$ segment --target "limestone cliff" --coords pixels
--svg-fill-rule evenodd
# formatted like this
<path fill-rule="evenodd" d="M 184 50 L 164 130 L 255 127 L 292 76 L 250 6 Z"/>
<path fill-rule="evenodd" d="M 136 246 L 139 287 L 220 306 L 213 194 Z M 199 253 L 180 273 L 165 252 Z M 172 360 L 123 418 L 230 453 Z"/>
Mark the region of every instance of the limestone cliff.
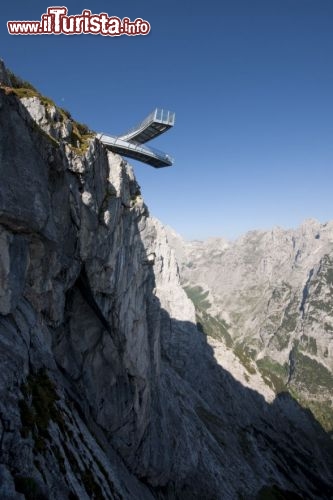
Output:
<path fill-rule="evenodd" d="M 181 287 L 174 253 L 168 246 L 166 232 L 159 222 L 149 216 L 131 167 L 118 156 L 108 153 L 93 135 L 50 101 L 31 89 L 14 85 L 1 67 L 0 115 L 0 499 L 7 499 L 182 499 L 251 499 L 288 494 L 292 498 L 330 498 L 332 491 L 332 446 L 328 437 L 315 420 L 287 395 L 281 395 L 268 404 L 260 394 L 243 386 L 217 363 L 204 335 L 196 328 L 194 307 Z"/>

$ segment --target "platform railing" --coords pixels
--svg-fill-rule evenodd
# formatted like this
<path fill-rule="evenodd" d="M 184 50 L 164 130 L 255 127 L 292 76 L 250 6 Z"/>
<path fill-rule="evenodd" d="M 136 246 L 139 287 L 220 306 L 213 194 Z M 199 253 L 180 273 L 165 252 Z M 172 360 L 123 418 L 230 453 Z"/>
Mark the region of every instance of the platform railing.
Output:
<path fill-rule="evenodd" d="M 146 128 L 148 128 L 151 123 L 157 122 L 164 123 L 168 125 L 173 126 L 175 122 L 175 113 L 159 108 L 157 108 L 149 114 L 144 120 L 124 133 L 116 137 L 122 138 L 130 136 L 141 131 Z"/>
<path fill-rule="evenodd" d="M 107 144 L 113 145 L 121 147 L 126 150 L 131 150 L 136 151 L 139 153 L 145 154 L 163 161 L 169 162 L 172 164 L 174 160 L 171 156 L 161 151 L 156 148 L 149 147 L 141 144 L 134 141 L 126 141 L 118 137 L 110 136 L 109 134 L 99 133 L 97 136 L 98 139 Z"/>

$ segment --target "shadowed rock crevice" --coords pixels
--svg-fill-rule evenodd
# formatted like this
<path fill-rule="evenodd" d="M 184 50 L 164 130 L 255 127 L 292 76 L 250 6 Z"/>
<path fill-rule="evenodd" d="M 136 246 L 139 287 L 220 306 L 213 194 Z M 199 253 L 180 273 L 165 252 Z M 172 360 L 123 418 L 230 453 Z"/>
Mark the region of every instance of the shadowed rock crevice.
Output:
<path fill-rule="evenodd" d="M 94 298 L 84 266 L 76 282 L 76 285 L 87 305 L 92 309 L 94 313 L 98 318 L 106 330 L 111 334 L 111 329 L 109 324 L 99 307 Z"/>

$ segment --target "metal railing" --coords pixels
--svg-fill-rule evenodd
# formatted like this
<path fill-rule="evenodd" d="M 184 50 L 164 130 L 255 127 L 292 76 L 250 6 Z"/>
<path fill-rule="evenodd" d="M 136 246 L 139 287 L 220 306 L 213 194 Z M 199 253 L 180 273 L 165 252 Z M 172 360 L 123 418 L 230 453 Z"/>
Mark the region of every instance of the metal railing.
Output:
<path fill-rule="evenodd" d="M 102 142 L 106 144 L 117 146 L 122 149 L 136 151 L 141 154 L 156 158 L 162 161 L 172 164 L 174 160 L 171 156 L 155 148 L 149 147 L 133 141 L 126 141 L 118 137 L 111 136 L 108 134 L 100 133 L 96 136 Z"/>
<path fill-rule="evenodd" d="M 167 110 L 159 109 L 161 108 L 156 108 L 154 112 L 154 121 L 159 121 L 170 125 L 173 126 L 175 122 L 175 113 Z"/>
<path fill-rule="evenodd" d="M 173 126 L 175 122 L 175 113 L 159 108 L 157 108 L 149 114 L 144 120 L 135 126 L 130 129 L 125 133 L 118 136 L 116 136 L 120 138 L 124 138 L 138 133 L 146 128 L 151 124 L 155 122 L 164 123 L 168 125 Z"/>

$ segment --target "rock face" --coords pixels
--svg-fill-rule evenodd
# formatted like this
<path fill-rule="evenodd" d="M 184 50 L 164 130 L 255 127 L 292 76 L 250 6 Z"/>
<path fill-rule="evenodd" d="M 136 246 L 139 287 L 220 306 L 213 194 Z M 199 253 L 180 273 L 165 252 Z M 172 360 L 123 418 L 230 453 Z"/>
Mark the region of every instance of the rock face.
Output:
<path fill-rule="evenodd" d="M 185 243 L 175 234 L 170 232 L 169 239 L 175 248 L 182 265 L 181 271 L 185 285 L 190 295 L 196 292 L 206 297 L 205 312 L 224 322 L 234 351 L 251 371 L 259 371 L 270 386 L 277 392 L 287 390 L 303 404 L 310 408 L 329 431 L 333 431 L 333 336 L 333 221 L 323 224 L 313 220 L 307 220 L 300 228 L 293 230 L 274 229 L 270 231 L 253 231 L 231 243 L 221 240 Z"/>
<path fill-rule="evenodd" d="M 243 385 L 217 362 L 204 334 L 196 328 L 194 307 L 181 287 L 175 255 L 169 246 L 167 233 L 159 222 L 149 216 L 131 167 L 118 156 L 107 152 L 93 136 L 82 139 L 79 126 L 46 100 L 9 87 L 4 78 L 0 93 L 0 377 L 0 499 L 30 498 L 63 499 L 252 499 L 289 494 L 291 498 L 330 498 L 332 493 L 332 445 L 326 433 L 288 394 L 281 394 L 269 403 L 257 392 Z M 25 95 L 21 102 L 17 95 Z"/>

